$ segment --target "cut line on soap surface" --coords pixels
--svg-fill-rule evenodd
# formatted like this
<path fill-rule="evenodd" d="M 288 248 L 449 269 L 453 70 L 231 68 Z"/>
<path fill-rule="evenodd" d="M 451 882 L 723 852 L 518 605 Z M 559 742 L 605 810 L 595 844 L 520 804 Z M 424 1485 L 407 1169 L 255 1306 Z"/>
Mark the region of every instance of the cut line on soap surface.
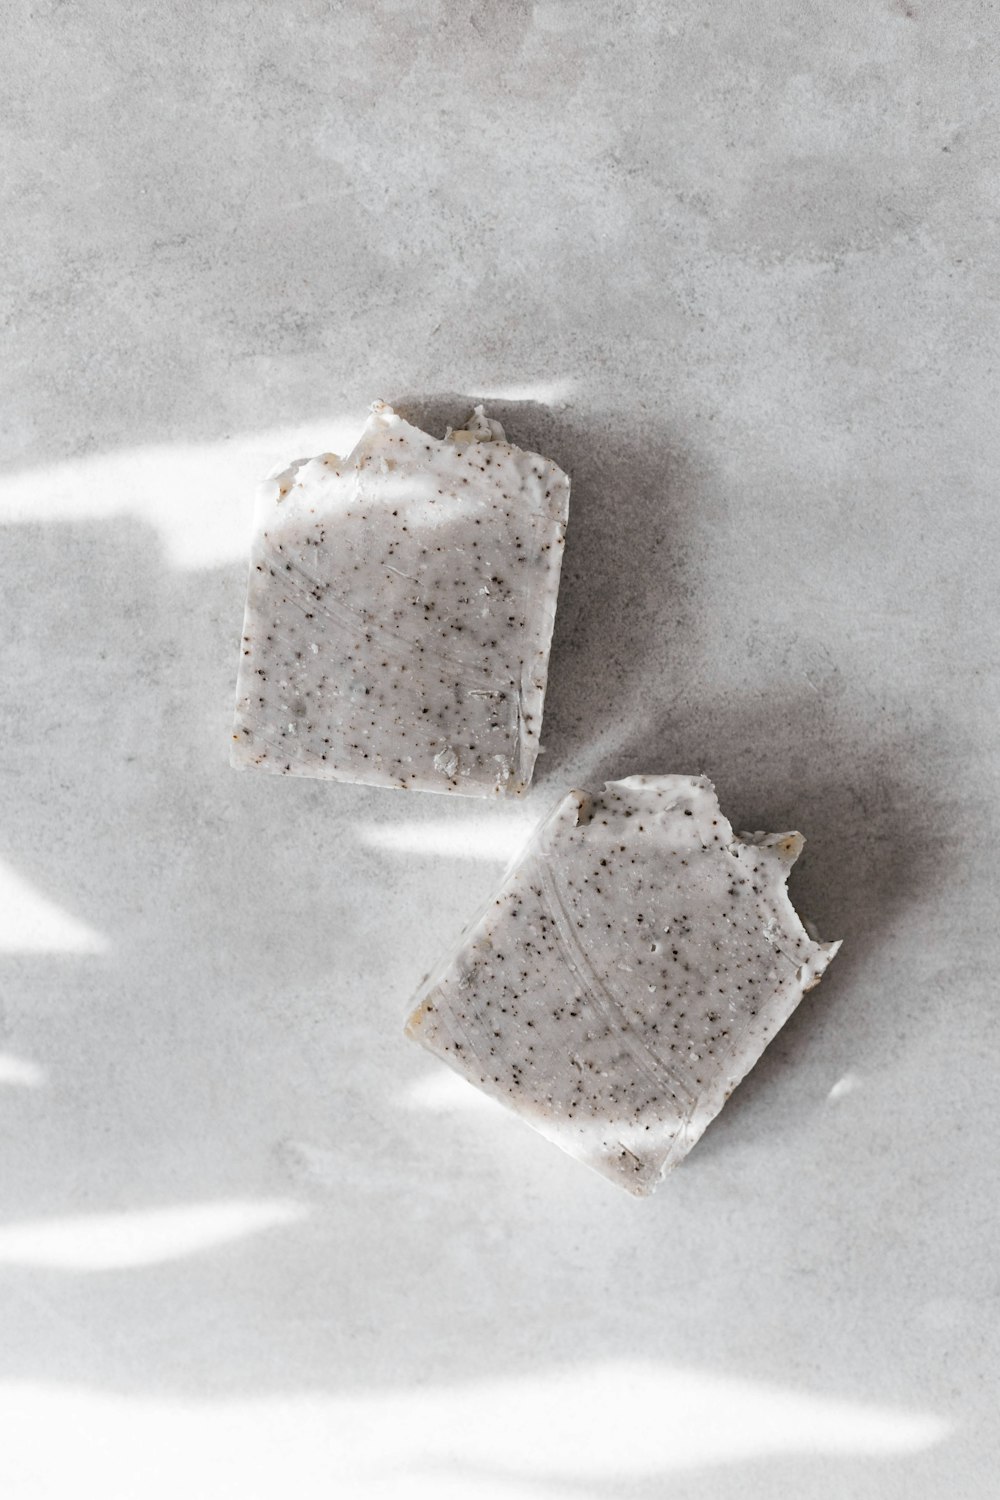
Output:
<path fill-rule="evenodd" d="M 841 944 L 817 942 L 807 934 L 786 893 L 787 876 L 805 841 L 799 833 L 735 835 L 706 777 L 630 776 L 595 793 L 572 791 L 544 819 L 496 893 L 417 992 L 406 1028 L 409 1035 L 483 1092 L 519 1114 L 546 1138 L 628 1191 L 645 1196 L 685 1157 L 807 992 L 816 985 Z"/>

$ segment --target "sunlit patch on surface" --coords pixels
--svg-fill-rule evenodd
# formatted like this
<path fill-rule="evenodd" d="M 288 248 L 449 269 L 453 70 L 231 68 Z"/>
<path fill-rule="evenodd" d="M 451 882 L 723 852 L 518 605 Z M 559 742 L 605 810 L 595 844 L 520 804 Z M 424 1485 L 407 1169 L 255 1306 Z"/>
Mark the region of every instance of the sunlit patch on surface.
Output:
<path fill-rule="evenodd" d="M 477 393 L 477 398 L 483 401 L 532 402 L 542 405 L 557 405 L 570 399 L 577 387 L 577 383 L 571 376 L 544 381 L 528 382 L 494 386 Z"/>
<path fill-rule="evenodd" d="M 206 1402 L 135 1398 L 22 1384 L 0 1387 L 5 1479 L 18 1500 L 74 1492 L 74 1481 L 85 1473 L 89 1488 L 111 1500 L 132 1500 L 136 1474 L 142 1474 L 142 1500 L 175 1500 L 176 1495 L 244 1495 L 257 1500 L 326 1500 L 334 1493 L 361 1500 L 555 1500 L 568 1494 L 622 1494 L 622 1486 L 667 1484 L 673 1475 L 772 1457 L 887 1457 L 917 1453 L 946 1438 L 951 1428 L 941 1418 L 649 1363 L 607 1361 L 480 1383 L 340 1396 L 311 1395 Z"/>
<path fill-rule="evenodd" d="M 0 862 L 0 953 L 11 954 L 99 954 L 108 951 L 108 942 L 103 936 L 47 898 L 10 866 Z"/>
<path fill-rule="evenodd" d="M 356 832 L 361 842 L 371 847 L 396 853 L 490 861 L 503 863 L 514 858 L 524 846 L 534 826 L 535 819 L 503 819 L 498 813 L 496 821 L 464 820 L 460 821 L 427 819 L 381 824 L 360 824 Z"/>
<path fill-rule="evenodd" d="M 267 476 L 287 467 L 292 461 L 326 453 L 348 456 L 360 435 L 367 412 L 360 409 L 351 416 L 340 416 L 254 433 L 238 433 L 213 442 L 146 445 L 50 463 L 0 475 L 0 524 L 85 521 L 127 517 L 147 524 L 159 532 L 169 563 L 183 569 L 207 568 L 241 559 L 247 554 L 255 493 Z M 567 399 L 575 386 L 571 379 L 498 387 L 481 398 L 554 404 Z M 456 411 L 456 423 L 467 413 Z"/>
<path fill-rule="evenodd" d="M 404 1106 L 409 1109 L 443 1114 L 457 1112 L 493 1113 L 501 1109 L 497 1103 L 452 1071 L 443 1068 L 417 1080 L 406 1092 L 403 1099 Z"/>
<path fill-rule="evenodd" d="M 78 1272 L 99 1272 L 154 1265 L 201 1253 L 266 1230 L 290 1224 L 306 1216 L 306 1207 L 291 1201 L 233 1201 L 39 1220 L 33 1222 L 0 1226 L 0 1265 Z"/>
<path fill-rule="evenodd" d="M 32 1088 L 42 1087 L 46 1080 L 45 1073 L 37 1064 L 0 1052 L 0 1085 L 11 1085 Z"/>
<path fill-rule="evenodd" d="M 254 434 L 240 434 L 211 443 L 180 443 L 145 446 L 86 456 L 0 476 L 0 523 L 77 522 L 125 517 L 145 523 L 159 533 L 169 563 L 183 569 L 208 568 L 247 556 L 255 493 L 268 474 L 293 459 L 333 450 L 346 454 L 358 438 L 362 421 L 334 419 Z"/>
<path fill-rule="evenodd" d="M 861 1086 L 861 1078 L 857 1073 L 848 1072 L 835 1082 L 827 1095 L 828 1101 L 835 1102 L 845 1097 Z"/>

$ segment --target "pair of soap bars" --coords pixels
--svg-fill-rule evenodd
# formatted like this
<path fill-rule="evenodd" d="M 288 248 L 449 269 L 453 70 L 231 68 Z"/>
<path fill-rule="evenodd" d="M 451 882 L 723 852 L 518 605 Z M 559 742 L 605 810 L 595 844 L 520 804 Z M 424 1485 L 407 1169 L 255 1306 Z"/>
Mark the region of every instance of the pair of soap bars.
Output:
<path fill-rule="evenodd" d="M 406 1031 L 486 1093 L 507 1104 L 560 1147 L 635 1194 L 647 1194 L 686 1154 L 840 947 L 811 940 L 790 904 L 784 884 L 803 842 L 799 834 L 735 836 L 703 776 L 631 776 L 592 796 L 573 790 L 552 810 L 487 907 L 467 928 L 455 952 L 421 985 Z M 296 461 L 270 481 L 261 495 L 252 550 L 232 749 L 233 765 L 398 788 L 480 796 L 516 796 L 528 787 L 537 754 L 570 491 L 569 479 L 553 462 L 508 444 L 502 427 L 477 407 L 465 427 L 438 441 L 378 402 L 352 454 Z"/>

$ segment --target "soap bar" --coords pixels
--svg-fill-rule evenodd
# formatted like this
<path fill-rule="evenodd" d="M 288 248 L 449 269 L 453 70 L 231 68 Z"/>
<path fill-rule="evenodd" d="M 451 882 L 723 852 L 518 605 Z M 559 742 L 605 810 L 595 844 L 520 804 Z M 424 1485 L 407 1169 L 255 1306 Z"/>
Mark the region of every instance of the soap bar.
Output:
<path fill-rule="evenodd" d="M 383 403 L 376 403 L 354 451 L 345 459 L 331 453 L 292 464 L 266 486 L 258 504 L 241 651 L 231 760 L 235 766 L 393 787 L 486 796 L 521 793 L 530 781 L 538 748 L 568 506 L 569 479 L 553 462 L 508 444 L 502 427 L 477 407 L 466 426 L 439 441 L 416 428 Z"/>
<path fill-rule="evenodd" d="M 455 953 L 423 985 L 407 1025 L 408 1034 L 488 1094 L 508 1105 L 557 1145 L 637 1195 L 646 1195 L 688 1152 L 809 989 L 816 984 L 840 946 L 811 940 L 787 898 L 786 877 L 804 842 L 799 833 L 735 835 L 707 778 L 666 774 L 608 782 L 600 795 L 571 791 L 545 820 L 487 908 L 466 931 Z"/>

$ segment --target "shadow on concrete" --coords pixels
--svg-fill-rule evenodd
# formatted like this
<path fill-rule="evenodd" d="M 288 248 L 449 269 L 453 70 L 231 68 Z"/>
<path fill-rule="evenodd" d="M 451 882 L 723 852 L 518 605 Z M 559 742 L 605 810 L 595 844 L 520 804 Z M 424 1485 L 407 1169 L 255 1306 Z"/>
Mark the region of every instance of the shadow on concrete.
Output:
<path fill-rule="evenodd" d="M 404 393 L 387 398 L 406 418 L 440 438 L 482 400 L 489 415 L 501 421 L 511 442 L 555 460 L 571 477 L 570 515 L 550 663 L 543 735 L 545 751 L 536 768 L 536 783 L 554 797 L 566 784 L 567 769 L 588 756 L 594 744 L 631 714 L 647 689 L 654 702 L 665 686 L 678 690 L 690 665 L 697 583 L 690 565 L 691 525 L 700 492 L 690 459 L 653 423 L 636 418 L 620 423 L 595 420 L 568 404 L 554 408 L 535 401 L 505 401 L 463 392 L 419 397 Z M 670 666 L 663 668 L 664 628 L 668 621 Z"/>

